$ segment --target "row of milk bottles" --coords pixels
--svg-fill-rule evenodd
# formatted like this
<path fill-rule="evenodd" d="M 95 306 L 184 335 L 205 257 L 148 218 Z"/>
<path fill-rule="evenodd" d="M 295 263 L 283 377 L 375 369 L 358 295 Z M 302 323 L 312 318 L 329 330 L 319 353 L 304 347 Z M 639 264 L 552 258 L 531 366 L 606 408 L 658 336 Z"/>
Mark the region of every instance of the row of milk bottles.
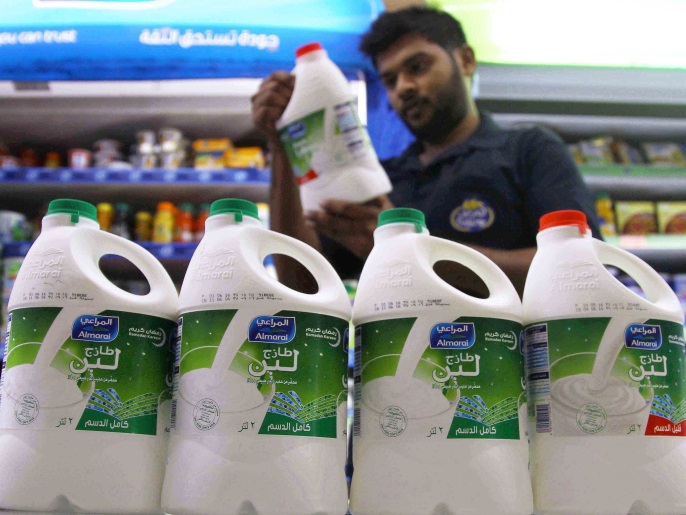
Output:
<path fill-rule="evenodd" d="M 686 422 L 683 317 L 677 298 L 658 274 L 634 256 L 592 238 L 582 213 L 565 211 L 543 216 L 522 302 L 504 273 L 485 256 L 463 245 L 429 236 L 421 211 L 399 208 L 382 212 L 352 310 L 345 289 L 331 265 L 310 246 L 262 227 L 254 204 L 240 199 L 216 200 L 179 294 L 160 262 L 136 244 L 99 230 L 93 205 L 64 198 L 51 203 L 40 234 L 23 263 L 9 301 L 8 337 L 0 390 L 0 508 L 8 510 L 187 514 L 343 514 L 348 506 L 354 514 L 686 514 Z M 360 202 L 391 189 L 354 109 L 344 77 L 316 43 L 297 50 L 295 91 L 280 124 L 280 134 L 298 181 L 304 208 L 316 208 L 319 198 L 334 197 Z M 277 282 L 263 264 L 273 254 L 289 255 L 305 266 L 318 282 L 316 294 L 299 293 Z M 148 295 L 133 295 L 114 286 L 101 272 L 100 261 L 106 255 L 122 256 L 139 268 L 151 286 Z M 447 284 L 433 269 L 442 260 L 460 264 L 477 274 L 489 292 L 479 299 Z M 347 435 L 346 415 L 348 338 L 351 319 L 355 330 L 355 417 L 352 435 Z M 604 266 L 618 267 L 638 281 L 645 299 L 623 287 Z M 352 436 L 354 473 L 348 497 L 345 473 L 346 439 Z"/>
<path fill-rule="evenodd" d="M 482 513 L 487 514 L 674 514 L 686 512 L 686 445 L 683 439 L 684 373 L 683 319 L 678 301 L 659 275 L 636 257 L 592 238 L 582 213 L 566 210 L 544 216 L 522 303 L 505 274 L 485 256 L 465 246 L 429 235 L 420 211 L 398 207 L 380 213 L 372 251 L 363 270 L 352 313 L 346 291 L 331 265 L 310 246 L 262 227 L 255 204 L 236 198 L 213 202 L 205 236 L 192 257 L 179 297 L 162 265 L 143 248 L 99 229 L 93 205 L 63 198 L 50 203 L 41 234 L 28 253 L 9 299 L 10 323 L 0 396 L 0 509 L 99 513 L 296 514 L 343 514 L 349 505 L 345 474 L 347 373 L 347 331 L 351 317 L 356 331 L 354 455 L 349 507 L 354 514 Z M 293 291 L 274 279 L 262 263 L 272 254 L 292 256 L 313 274 L 319 289 L 314 295 Z M 102 273 L 98 264 L 104 255 L 122 256 L 142 271 L 151 286 L 148 295 L 133 295 L 117 288 Z M 479 299 L 448 285 L 433 270 L 440 260 L 465 265 L 483 280 L 489 296 Z M 623 287 L 603 266 L 616 266 L 631 274 L 645 290 L 645 299 Z"/>

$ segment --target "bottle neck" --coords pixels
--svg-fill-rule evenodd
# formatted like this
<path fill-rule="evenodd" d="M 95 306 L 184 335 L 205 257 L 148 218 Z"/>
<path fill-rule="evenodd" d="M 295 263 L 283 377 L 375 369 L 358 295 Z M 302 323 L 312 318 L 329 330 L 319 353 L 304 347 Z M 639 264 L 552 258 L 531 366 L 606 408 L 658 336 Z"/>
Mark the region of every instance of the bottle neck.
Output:
<path fill-rule="evenodd" d="M 43 231 L 46 230 L 59 227 L 71 227 L 88 228 L 98 230 L 100 229 L 99 223 L 89 218 L 83 216 L 73 215 L 65 213 L 61 213 L 57 214 L 53 214 L 43 217 L 41 226 Z M 78 216 L 78 221 L 75 222 L 76 216 Z"/>
<path fill-rule="evenodd" d="M 236 215 L 230 213 L 225 214 L 219 214 L 208 217 L 205 222 L 205 227 L 206 231 L 214 230 L 229 226 L 241 226 L 262 227 L 262 223 L 257 219 L 250 216 L 243 215 L 240 221 L 236 220 Z"/>
<path fill-rule="evenodd" d="M 375 244 L 396 236 L 404 234 L 424 234 L 428 235 L 429 231 L 424 227 L 411 223 L 390 223 L 390 224 L 377 227 L 374 232 L 374 240 Z M 419 226 L 421 230 L 417 230 Z"/>
<path fill-rule="evenodd" d="M 591 231 L 589 230 L 582 231 L 578 226 L 572 225 L 566 225 L 562 226 L 552 227 L 542 231 L 537 234 L 537 242 L 539 246 L 542 244 L 549 245 L 572 239 L 587 239 L 592 237 Z"/>

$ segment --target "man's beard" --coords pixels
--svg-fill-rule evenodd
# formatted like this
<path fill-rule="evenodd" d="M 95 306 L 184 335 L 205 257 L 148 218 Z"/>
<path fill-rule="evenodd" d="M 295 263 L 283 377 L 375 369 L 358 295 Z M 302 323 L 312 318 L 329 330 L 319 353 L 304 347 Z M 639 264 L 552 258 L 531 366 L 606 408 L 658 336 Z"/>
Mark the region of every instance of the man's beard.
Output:
<path fill-rule="evenodd" d="M 425 98 L 420 99 L 423 103 L 427 104 L 434 110 L 429 120 L 419 125 L 411 125 L 406 116 L 400 115 L 408 128 L 417 139 L 431 143 L 440 143 L 460 124 L 467 114 L 467 93 L 464 87 L 461 74 L 454 58 L 452 58 L 453 70 L 450 78 L 439 91 L 436 100 L 432 102 Z"/>

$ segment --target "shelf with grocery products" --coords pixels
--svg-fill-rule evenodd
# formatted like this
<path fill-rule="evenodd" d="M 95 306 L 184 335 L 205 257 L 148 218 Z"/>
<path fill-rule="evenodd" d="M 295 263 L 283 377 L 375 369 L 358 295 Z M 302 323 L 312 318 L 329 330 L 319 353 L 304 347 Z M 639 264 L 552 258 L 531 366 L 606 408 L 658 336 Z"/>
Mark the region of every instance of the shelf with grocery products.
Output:
<path fill-rule="evenodd" d="M 674 167 L 643 165 L 578 165 L 586 183 L 593 191 L 610 193 L 614 197 L 626 200 L 663 200 L 686 199 L 686 167 Z"/>
<path fill-rule="evenodd" d="M 211 202 L 221 197 L 234 196 L 257 202 L 266 201 L 268 196 L 270 171 L 266 169 L 250 168 L 227 168 L 215 170 L 206 170 L 190 168 L 170 169 L 130 169 L 124 170 L 92 168 L 83 169 L 59 168 L 36 168 L 0 169 L 0 200 L 5 208 L 25 211 L 43 204 L 47 198 L 74 197 L 89 201 L 149 203 L 152 197 L 158 197 L 173 202 L 187 201 L 196 203 Z"/>
<path fill-rule="evenodd" d="M 646 235 L 625 235 L 605 236 L 605 241 L 630 252 L 647 262 L 654 268 L 664 273 L 686 273 L 686 235 L 650 234 Z"/>
<path fill-rule="evenodd" d="M 175 284 L 180 285 L 185 275 L 190 261 L 199 243 L 177 243 L 135 242 L 147 250 L 160 261 L 167 271 Z M 121 258 L 113 257 L 103 260 L 102 268 L 105 273 L 124 279 L 131 279 L 138 276 L 139 272 L 128 263 Z"/>

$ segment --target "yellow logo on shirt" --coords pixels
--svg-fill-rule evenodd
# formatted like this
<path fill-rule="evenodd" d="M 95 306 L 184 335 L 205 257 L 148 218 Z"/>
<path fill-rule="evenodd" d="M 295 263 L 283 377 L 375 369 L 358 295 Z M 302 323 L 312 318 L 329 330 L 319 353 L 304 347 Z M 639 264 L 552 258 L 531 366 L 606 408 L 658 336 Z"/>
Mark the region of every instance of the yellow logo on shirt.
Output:
<path fill-rule="evenodd" d="M 462 205 L 453 210 L 450 216 L 450 220 L 452 227 L 461 232 L 472 233 L 483 231 L 492 225 L 495 219 L 494 211 L 489 205 L 482 201 L 477 199 L 466 199 Z"/>

